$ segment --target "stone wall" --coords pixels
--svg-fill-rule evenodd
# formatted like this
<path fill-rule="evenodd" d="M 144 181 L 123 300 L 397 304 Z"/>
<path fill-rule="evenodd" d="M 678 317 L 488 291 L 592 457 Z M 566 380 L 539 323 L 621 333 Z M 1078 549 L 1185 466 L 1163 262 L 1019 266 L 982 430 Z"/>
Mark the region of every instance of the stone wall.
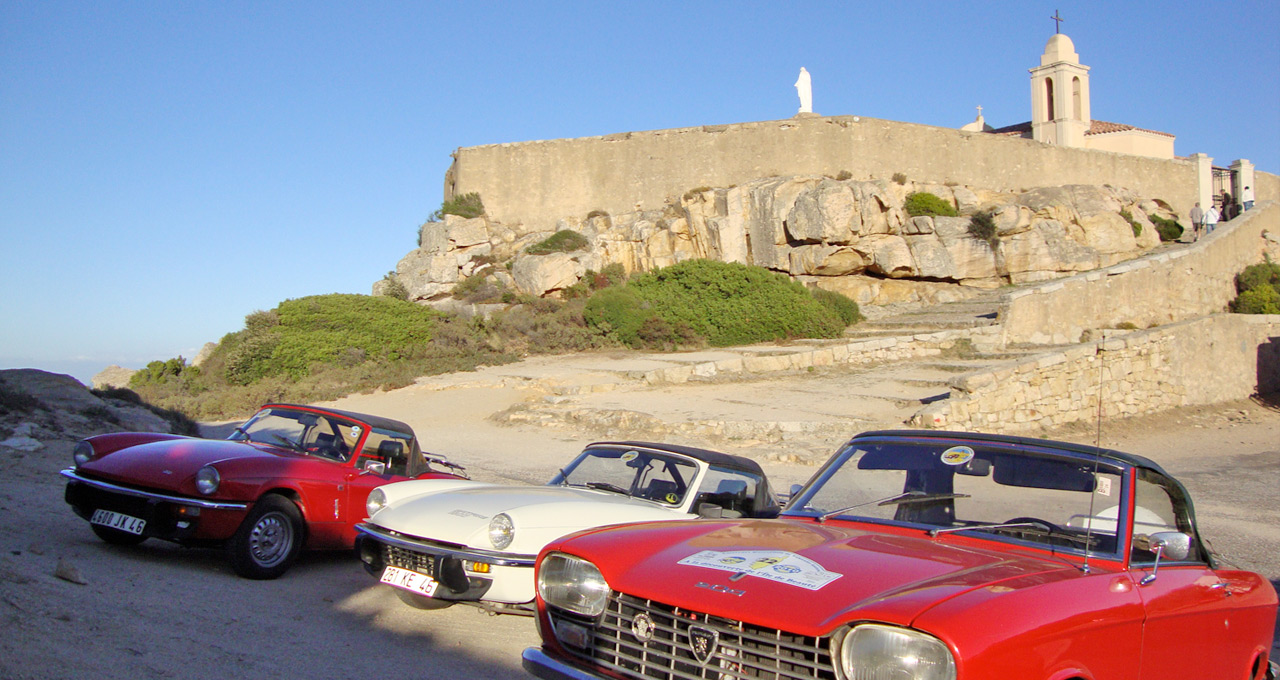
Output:
<path fill-rule="evenodd" d="M 1229 222 L 1221 223 L 1218 229 L 1191 246 L 1171 252 L 1149 255 L 1099 270 L 1088 272 L 1010 294 L 1000 316 L 1007 344 L 1068 344 L 1080 341 L 1086 330 L 1123 327 L 1144 328 L 1219 312 L 1236 296 L 1233 277 L 1247 266 L 1261 262 L 1265 252 L 1280 253 L 1280 204 L 1269 200 Z"/>
<path fill-rule="evenodd" d="M 731 187 L 763 177 L 798 175 L 838 175 L 845 170 L 855 179 L 887 179 L 898 171 L 914 181 L 961 184 L 1006 191 L 1072 184 L 1112 185 L 1167 202 L 1183 216 L 1197 199 L 1196 164 L 1184 159 L 1166 160 L 1050 145 L 1026 139 L 853 116 L 802 116 L 786 120 L 627 133 L 597 137 L 526 142 L 459 148 L 445 179 L 445 198 L 471 192 L 480 193 L 490 219 L 532 231 L 552 230 L 559 219 L 598 210 L 612 214 L 661 209 L 696 187 Z M 1258 199 L 1273 198 L 1269 185 L 1259 182 Z"/>
<path fill-rule="evenodd" d="M 924 408 L 913 421 L 919 426 L 1011 433 L 1028 432 L 1097 419 L 1101 397 L 1103 421 L 1143 415 L 1181 407 L 1219 403 L 1280 390 L 1280 319 L 1272 315 L 1243 315 L 1221 314 L 1112 337 L 959 377 L 951 381 L 951 397 Z"/>

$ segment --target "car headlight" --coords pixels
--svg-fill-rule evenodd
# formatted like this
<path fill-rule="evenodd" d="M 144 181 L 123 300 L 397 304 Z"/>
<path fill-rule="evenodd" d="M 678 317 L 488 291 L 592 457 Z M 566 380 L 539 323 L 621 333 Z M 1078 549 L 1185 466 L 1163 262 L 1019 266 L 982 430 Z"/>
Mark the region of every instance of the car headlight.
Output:
<path fill-rule="evenodd" d="M 216 492 L 220 484 L 220 476 L 216 468 L 209 466 L 204 466 L 196 473 L 195 482 L 196 488 L 199 493 L 206 495 L 210 495 Z"/>
<path fill-rule="evenodd" d="M 503 550 L 510 546 L 514 538 L 514 526 L 510 517 L 506 513 L 501 513 L 494 516 L 490 521 L 488 532 L 490 541 L 495 548 L 499 550 Z"/>
<path fill-rule="evenodd" d="M 366 501 L 366 509 L 367 517 L 371 517 L 387 505 L 387 498 L 385 492 L 380 488 L 375 488 L 369 494 Z"/>
<path fill-rule="evenodd" d="M 76 465 L 82 465 L 94 459 L 95 452 L 93 447 L 87 440 L 81 440 L 73 447 L 73 460 Z"/>
<path fill-rule="evenodd" d="M 584 559 L 561 553 L 551 553 L 542 560 L 537 571 L 537 583 L 538 593 L 546 603 L 566 610 L 591 617 L 599 616 L 604 610 L 610 588 L 595 565 Z"/>
<path fill-rule="evenodd" d="M 838 657 L 843 677 L 852 680 L 953 680 L 957 677 L 954 660 L 948 647 L 935 637 L 917 631 L 891 626 L 872 624 L 862 624 L 854 627 L 839 643 Z"/>

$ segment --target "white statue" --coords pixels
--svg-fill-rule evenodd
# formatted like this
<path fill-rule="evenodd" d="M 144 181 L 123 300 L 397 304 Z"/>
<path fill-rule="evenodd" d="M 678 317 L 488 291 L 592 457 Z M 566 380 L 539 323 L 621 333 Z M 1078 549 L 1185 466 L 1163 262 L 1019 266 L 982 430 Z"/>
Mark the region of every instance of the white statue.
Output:
<path fill-rule="evenodd" d="M 802 67 L 795 85 L 800 99 L 799 113 L 812 113 L 812 97 L 811 78 L 809 72 L 803 67 Z"/>

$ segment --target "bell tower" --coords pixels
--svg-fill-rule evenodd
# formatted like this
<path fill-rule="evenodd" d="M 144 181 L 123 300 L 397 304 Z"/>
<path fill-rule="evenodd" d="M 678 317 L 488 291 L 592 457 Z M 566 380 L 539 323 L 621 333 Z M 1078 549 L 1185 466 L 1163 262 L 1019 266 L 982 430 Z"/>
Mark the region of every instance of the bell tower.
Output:
<path fill-rule="evenodd" d="M 1085 134 L 1091 127 L 1089 91 L 1089 67 L 1081 65 L 1073 43 L 1066 34 L 1056 33 L 1048 41 L 1038 67 L 1030 69 L 1032 110 L 1032 138 L 1037 141 L 1066 146 L 1083 147 Z"/>

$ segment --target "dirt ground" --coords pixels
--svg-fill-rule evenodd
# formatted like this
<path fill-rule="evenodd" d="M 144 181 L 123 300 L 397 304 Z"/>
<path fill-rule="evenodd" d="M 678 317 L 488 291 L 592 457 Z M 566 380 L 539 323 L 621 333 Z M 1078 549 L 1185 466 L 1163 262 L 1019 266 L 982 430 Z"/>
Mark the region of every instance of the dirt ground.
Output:
<path fill-rule="evenodd" d="M 0 679 L 71 678 L 348 678 L 352 677 L 521 678 L 520 651 L 539 642 L 530 618 L 494 617 L 464 606 L 431 613 L 410 609 L 371 579 L 349 553 L 307 554 L 283 579 L 253 582 L 236 577 L 219 551 L 185 549 L 152 540 L 131 549 L 102 544 L 64 503 L 58 471 L 69 463 L 72 442 L 51 442 L 38 452 L 3 451 L 0 464 L 0 608 Z M 1219 408 L 1197 409 L 1106 425 L 1101 432 L 1086 430 L 1058 432 L 1058 438 L 1102 445 L 1144 455 L 1163 465 L 1191 489 L 1204 533 L 1231 563 L 1261 572 L 1277 584 L 1280 576 L 1280 410 L 1252 401 Z M 544 428 L 499 426 L 486 416 L 522 399 L 517 391 L 430 392 L 409 390 L 342 399 L 340 407 L 400 418 L 414 426 L 427 447 L 467 466 L 475 479 L 540 484 L 592 438 L 589 434 Z M 805 480 L 815 468 L 798 464 L 770 464 L 765 467 L 779 489 Z"/>

